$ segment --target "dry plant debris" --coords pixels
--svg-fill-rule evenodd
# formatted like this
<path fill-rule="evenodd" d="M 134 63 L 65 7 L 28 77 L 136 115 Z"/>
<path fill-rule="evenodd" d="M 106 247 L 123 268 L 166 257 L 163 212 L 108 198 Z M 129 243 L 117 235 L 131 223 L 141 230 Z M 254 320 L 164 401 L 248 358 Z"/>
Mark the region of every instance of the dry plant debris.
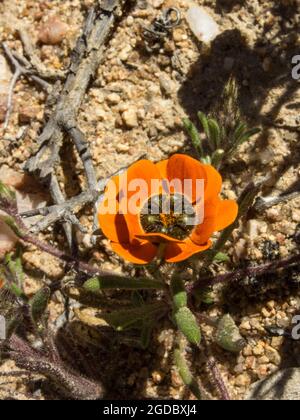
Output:
<path fill-rule="evenodd" d="M 0 223 L 0 245 L 2 250 L 0 310 L 11 322 L 8 339 L 2 343 L 0 398 L 42 399 L 145 398 L 204 398 L 243 399 L 254 382 L 266 378 L 281 367 L 294 368 L 299 366 L 299 342 L 291 339 L 292 317 L 299 312 L 299 244 L 300 208 L 299 185 L 299 84 L 291 75 L 292 57 L 299 53 L 299 7 L 296 1 L 189 1 L 181 0 L 93 1 L 89 0 L 59 1 L 4 0 L 0 4 L 0 158 L 1 210 L 11 217 Z M 238 221 L 213 238 L 214 247 L 201 257 L 170 266 L 163 263 L 140 267 L 126 263 L 114 253 L 95 223 L 95 208 L 108 179 L 143 158 L 156 162 L 168 158 L 175 153 L 186 154 L 218 168 L 223 178 L 222 198 L 239 202 Z M 219 34 L 206 45 L 194 36 L 186 19 L 189 8 L 200 6 L 217 25 Z M 166 10 L 176 12 L 169 28 Z M 171 307 L 174 311 L 173 318 L 166 315 Z M 1 230 L 8 223 L 11 231 Z M 97 369 L 90 367 L 96 359 Z"/>

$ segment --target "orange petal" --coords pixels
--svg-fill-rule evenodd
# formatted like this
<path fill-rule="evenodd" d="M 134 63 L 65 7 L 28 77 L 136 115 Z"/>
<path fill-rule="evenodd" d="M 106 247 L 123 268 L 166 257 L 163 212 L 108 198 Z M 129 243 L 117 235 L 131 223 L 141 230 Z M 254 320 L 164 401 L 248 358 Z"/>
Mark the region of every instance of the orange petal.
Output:
<path fill-rule="evenodd" d="M 141 242 L 137 245 L 114 243 L 113 241 L 111 244 L 112 249 L 119 255 L 126 260 L 135 264 L 146 264 L 152 261 L 155 257 L 157 253 L 157 247 L 152 244 L 148 242 Z"/>
<path fill-rule="evenodd" d="M 222 230 L 233 223 L 235 220 L 238 214 L 238 206 L 236 202 L 232 200 L 220 200 L 217 211 L 217 214 L 215 220 L 215 225 L 214 230 L 217 231 Z"/>
<path fill-rule="evenodd" d="M 135 238 L 139 235 L 143 235 L 144 231 L 141 225 L 140 220 L 140 214 L 125 214 L 124 216 L 128 230 L 129 236 L 129 238 L 127 242 L 133 243 L 136 239 Z"/>
<path fill-rule="evenodd" d="M 167 243 L 171 242 L 180 243 L 184 241 L 182 241 L 177 239 L 169 236 L 165 234 L 161 233 L 145 233 L 141 235 L 136 235 L 137 238 L 147 240 L 154 243 Z"/>
<path fill-rule="evenodd" d="M 153 180 L 161 181 L 161 176 L 159 170 L 153 162 L 146 160 L 141 160 L 131 165 L 122 178 L 122 190 L 125 196 L 120 200 L 121 209 L 125 215 L 126 210 L 132 213 L 132 209 L 130 207 L 130 198 L 135 205 L 135 200 L 133 200 L 136 196 L 136 202 L 140 202 L 140 206 L 142 206 L 147 198 L 151 196 L 156 191 L 153 191 Z M 160 187 L 157 185 L 157 189 Z M 127 206 L 126 203 L 126 198 L 127 200 Z"/>
<path fill-rule="evenodd" d="M 106 237 L 112 241 L 117 242 L 129 242 L 129 233 L 125 219 L 123 215 L 117 214 L 102 214 L 100 209 L 98 216 L 99 225 L 103 233 Z"/>
<path fill-rule="evenodd" d="M 220 174 L 213 166 L 209 165 L 203 165 L 203 167 L 206 173 L 206 179 L 204 193 L 204 197 L 205 201 L 209 201 L 213 199 L 218 196 L 221 190 L 222 186 L 222 178 Z"/>
<path fill-rule="evenodd" d="M 122 241 L 128 241 L 128 230 L 126 224 L 125 218 L 118 214 L 119 207 L 118 196 L 119 196 L 120 176 L 115 176 L 109 180 L 106 186 L 103 199 L 99 206 L 98 211 L 98 219 L 99 225 L 104 235 L 111 240 L 119 242 Z"/>
<path fill-rule="evenodd" d="M 168 163 L 168 159 L 161 161 L 155 164 L 157 168 L 160 173 L 161 178 L 164 179 L 168 179 L 167 169 Z"/>
<path fill-rule="evenodd" d="M 157 194 L 159 191 L 159 183 L 161 179 L 160 173 L 155 164 L 147 160 L 141 160 L 129 167 L 129 168 L 122 178 L 122 196 L 120 200 L 120 211 L 124 214 L 130 237 L 129 242 L 133 241 L 136 235 L 144 233 L 140 223 L 140 212 L 146 200 L 150 197 L 151 193 L 155 193 L 152 188 L 157 187 Z"/>
<path fill-rule="evenodd" d="M 194 159 L 189 156 L 181 154 L 175 154 L 170 158 L 168 162 L 167 169 L 168 178 L 170 182 L 177 179 L 181 181 L 182 186 L 182 190 L 176 189 L 176 192 L 183 193 L 183 189 L 185 194 L 192 203 L 199 199 L 197 196 L 197 180 L 203 180 L 205 185 L 207 179 L 207 175 L 205 170 L 205 166 L 195 159 Z M 184 188 L 184 180 L 190 180 L 191 184 L 191 190 Z"/>
<path fill-rule="evenodd" d="M 174 263 L 179 262 L 185 260 L 193 255 L 204 251 L 211 246 L 211 240 L 205 244 L 201 245 L 197 245 L 193 243 L 189 238 L 183 243 L 172 243 L 168 244 L 165 253 L 165 259 L 167 262 Z"/>
<path fill-rule="evenodd" d="M 205 202 L 204 207 L 204 217 L 203 222 L 195 227 L 190 236 L 191 239 L 195 244 L 200 245 L 206 243 L 211 236 L 215 231 L 217 211 L 218 211 L 218 204 L 220 200 L 216 198 L 208 202 Z"/>

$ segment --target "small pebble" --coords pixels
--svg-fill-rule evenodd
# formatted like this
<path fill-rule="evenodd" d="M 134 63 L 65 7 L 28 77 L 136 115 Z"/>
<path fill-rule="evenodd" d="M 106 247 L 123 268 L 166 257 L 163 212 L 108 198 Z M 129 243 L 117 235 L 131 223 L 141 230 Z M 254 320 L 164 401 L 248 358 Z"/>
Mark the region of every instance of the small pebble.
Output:
<path fill-rule="evenodd" d="M 191 30 L 197 38 L 205 43 L 209 43 L 214 40 L 219 33 L 220 33 L 218 25 L 215 21 L 208 13 L 203 7 L 194 6 L 189 9 L 187 13 L 186 18 Z"/>
<path fill-rule="evenodd" d="M 68 30 L 68 25 L 60 20 L 60 17 L 54 16 L 48 19 L 41 27 L 38 36 L 38 40 L 42 43 L 48 45 L 55 45 L 61 43 L 65 37 Z"/>
<path fill-rule="evenodd" d="M 133 109 L 129 109 L 125 111 L 124 111 L 122 115 L 123 122 L 125 123 L 126 127 L 131 129 L 139 126 L 138 125 L 137 111 Z"/>

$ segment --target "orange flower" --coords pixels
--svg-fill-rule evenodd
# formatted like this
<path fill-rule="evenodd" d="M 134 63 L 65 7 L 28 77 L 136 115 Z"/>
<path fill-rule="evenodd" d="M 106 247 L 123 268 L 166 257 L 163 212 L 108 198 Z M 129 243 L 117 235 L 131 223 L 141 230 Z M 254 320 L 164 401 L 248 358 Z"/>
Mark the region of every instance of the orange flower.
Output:
<path fill-rule="evenodd" d="M 112 249 L 126 260 L 136 264 L 143 264 L 148 263 L 156 257 L 161 243 L 164 243 L 164 260 L 172 263 L 182 261 L 209 248 L 211 244 L 210 238 L 213 233 L 223 229 L 233 223 L 237 216 L 238 208 L 236 202 L 229 200 L 220 200 L 219 195 L 222 184 L 222 179 L 219 173 L 212 166 L 203 164 L 187 155 L 175 154 L 171 158 L 155 164 L 147 160 L 141 160 L 131 166 L 125 173 L 110 180 L 106 188 L 103 200 L 99 207 L 98 216 L 100 226 L 104 234 L 111 242 Z M 136 180 L 142 180 L 145 188 L 141 188 L 137 197 L 137 189 L 128 185 Z M 191 188 L 180 190 L 174 180 L 180 180 L 182 186 L 186 179 L 191 181 Z M 200 208 L 202 208 L 203 217 L 200 223 L 191 224 L 190 220 L 195 220 Z M 162 204 L 168 197 L 170 201 L 169 212 L 162 212 Z M 177 199 L 185 204 L 181 212 L 176 211 L 174 205 Z M 128 211 L 128 202 L 136 200 L 136 211 Z M 199 197 L 197 180 L 202 180 L 203 190 Z M 150 204 L 156 208 L 156 212 L 149 212 Z M 155 189 L 153 190 L 153 180 L 158 180 Z M 113 211 L 106 211 L 113 204 Z"/>

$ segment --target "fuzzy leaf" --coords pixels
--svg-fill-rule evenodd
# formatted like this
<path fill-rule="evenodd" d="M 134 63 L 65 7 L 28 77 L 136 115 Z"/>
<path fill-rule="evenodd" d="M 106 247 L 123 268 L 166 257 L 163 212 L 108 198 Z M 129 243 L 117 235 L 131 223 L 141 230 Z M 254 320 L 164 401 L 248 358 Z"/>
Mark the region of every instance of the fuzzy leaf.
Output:
<path fill-rule="evenodd" d="M 203 129 L 205 134 L 207 138 L 208 140 L 210 136 L 209 124 L 208 123 L 208 119 L 204 113 L 202 112 L 198 112 L 198 114 L 197 114 L 201 124 L 202 124 Z"/>
<path fill-rule="evenodd" d="M 214 257 L 214 262 L 220 263 L 223 262 L 229 262 L 230 260 L 229 256 L 226 254 L 222 252 L 218 252 Z"/>
<path fill-rule="evenodd" d="M 186 360 L 183 355 L 179 349 L 176 349 L 174 353 L 174 358 L 175 364 L 178 370 L 178 372 L 184 384 L 189 387 L 191 391 L 199 401 L 202 399 L 200 390 L 197 382 L 194 378 L 190 370 Z"/>
<path fill-rule="evenodd" d="M 16 283 L 12 282 L 7 285 L 8 290 L 15 296 L 21 298 L 22 298 L 26 301 L 27 299 L 25 294 L 24 293 Z"/>
<path fill-rule="evenodd" d="M 213 152 L 219 148 L 221 141 L 221 137 L 220 139 L 221 131 L 218 122 L 214 119 L 210 118 L 209 120 L 208 118 L 209 134 L 208 140 L 210 145 Z"/>
<path fill-rule="evenodd" d="M 3 200 L 9 202 L 15 202 L 16 198 L 15 192 L 13 191 L 3 183 L 0 180 L 0 200 Z"/>
<path fill-rule="evenodd" d="M 190 136 L 192 143 L 195 149 L 200 156 L 201 158 L 203 155 L 202 142 L 197 129 L 195 125 L 187 118 L 185 118 L 184 120 L 183 118 L 183 123 L 186 130 Z"/>
<path fill-rule="evenodd" d="M 244 348 L 246 343 L 239 331 L 239 330 L 231 316 L 228 314 L 223 316 L 219 322 L 216 333 L 216 341 L 219 346 L 228 351 L 234 353 L 238 353 Z"/>
<path fill-rule="evenodd" d="M 214 303 L 214 299 L 212 293 L 212 288 L 210 287 L 203 287 L 203 288 L 196 290 L 195 290 L 194 294 L 198 304 L 203 303 L 207 305 L 210 305 Z"/>
<path fill-rule="evenodd" d="M 179 329 L 191 344 L 199 345 L 201 340 L 201 332 L 199 326 L 195 317 L 191 311 L 186 307 L 182 307 L 176 311 L 174 315 L 176 323 Z"/>
<path fill-rule="evenodd" d="M 51 293 L 50 288 L 46 286 L 45 286 L 38 291 L 29 302 L 30 307 L 30 311 L 32 319 L 35 323 L 39 321 L 42 317 L 46 310 L 48 305 Z"/>
<path fill-rule="evenodd" d="M 212 154 L 211 161 L 212 165 L 216 168 L 218 168 L 219 167 L 224 156 L 225 152 L 223 149 L 218 149 Z"/>
<path fill-rule="evenodd" d="M 14 254 L 7 254 L 5 257 L 5 262 L 18 285 L 20 287 L 22 286 L 24 275 L 21 258 L 19 254 L 16 258 L 12 255 Z"/>
<path fill-rule="evenodd" d="M 141 294 L 137 291 L 133 291 L 131 296 L 131 300 L 133 305 L 138 307 L 144 305 L 144 300 Z"/>
<path fill-rule="evenodd" d="M 259 128 L 253 128 L 248 130 L 240 137 L 238 141 L 238 145 L 240 145 L 251 138 L 253 136 L 261 131 Z"/>
<path fill-rule="evenodd" d="M 143 349 L 145 349 L 149 346 L 153 329 L 154 325 L 154 322 L 151 320 L 147 320 L 145 321 L 144 321 L 141 333 L 141 344 Z"/>
<path fill-rule="evenodd" d="M 10 216 L 3 216 L 2 219 L 5 224 L 14 232 L 17 237 L 21 238 L 24 236 L 20 229 L 13 218 Z"/>
<path fill-rule="evenodd" d="M 182 307 L 188 306 L 187 305 L 187 294 L 182 280 L 180 276 L 176 274 L 172 277 L 171 284 L 171 290 L 173 297 L 173 301 L 175 309 L 176 310 Z"/>
<path fill-rule="evenodd" d="M 245 123 L 241 122 L 239 122 L 234 130 L 232 137 L 232 141 L 233 145 L 236 145 L 243 134 L 247 128 L 247 125 Z"/>
<path fill-rule="evenodd" d="M 16 315 L 6 320 L 6 325 L 5 323 L 6 331 L 6 340 L 10 338 L 11 337 L 22 322 L 23 318 L 21 314 L 14 314 Z"/>
<path fill-rule="evenodd" d="M 83 286 L 84 290 L 89 292 L 96 293 L 100 292 L 101 290 L 112 289 L 137 290 L 142 289 L 162 289 L 165 287 L 164 284 L 158 281 L 146 278 L 133 278 L 116 276 L 114 277 L 110 276 L 106 277 L 104 276 L 102 277 L 95 277 L 90 279 L 85 282 Z"/>
<path fill-rule="evenodd" d="M 125 309 L 123 310 L 112 312 L 108 314 L 101 314 L 101 317 L 110 325 L 117 330 L 120 331 L 133 326 L 139 321 L 149 320 L 156 318 L 161 314 L 165 313 L 166 309 L 166 304 L 161 302 L 157 302 L 159 303 L 148 304 L 138 307 Z"/>

